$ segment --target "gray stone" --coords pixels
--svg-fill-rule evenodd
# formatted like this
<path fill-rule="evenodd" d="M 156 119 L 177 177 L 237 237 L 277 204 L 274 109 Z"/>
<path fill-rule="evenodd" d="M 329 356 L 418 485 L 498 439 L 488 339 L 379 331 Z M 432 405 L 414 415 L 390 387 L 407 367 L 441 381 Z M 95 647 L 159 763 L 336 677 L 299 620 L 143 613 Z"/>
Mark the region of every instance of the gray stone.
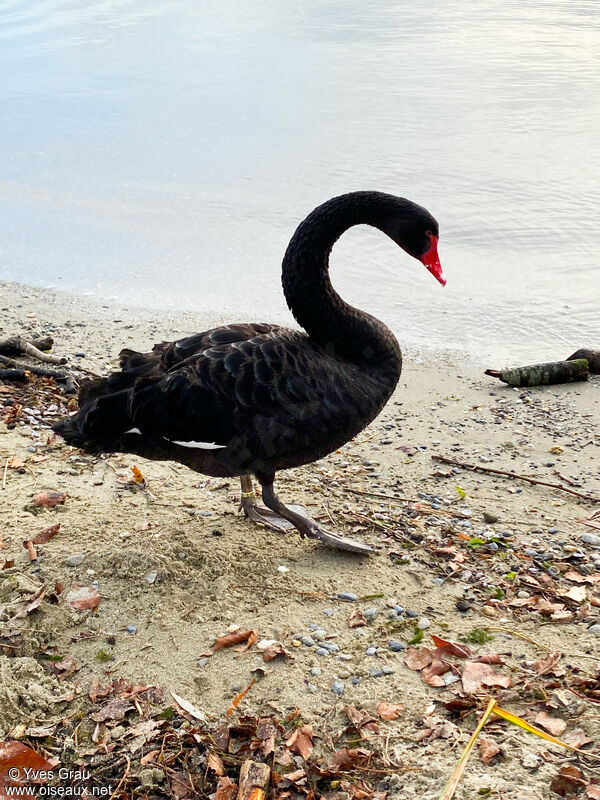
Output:
<path fill-rule="evenodd" d="M 357 600 L 357 595 L 353 593 L 349 592 L 340 592 L 337 594 L 337 598 L 348 602 L 353 602 Z"/>
<path fill-rule="evenodd" d="M 341 697 L 344 693 L 345 686 L 342 680 L 335 680 L 332 684 L 332 691 L 337 695 Z"/>
<path fill-rule="evenodd" d="M 315 651 L 316 654 L 322 656 L 329 656 L 331 652 L 327 649 L 323 647 L 318 647 Z"/>
<path fill-rule="evenodd" d="M 580 536 L 582 542 L 594 546 L 600 546 L 600 536 L 590 533 L 585 533 Z"/>
<path fill-rule="evenodd" d="M 77 567 L 82 565 L 85 559 L 85 554 L 75 554 L 70 556 L 65 559 L 64 564 L 69 567 Z"/>
<path fill-rule="evenodd" d="M 396 640 L 389 640 L 388 645 L 389 649 L 394 652 L 400 652 L 405 649 L 405 645 L 402 641 Z"/>

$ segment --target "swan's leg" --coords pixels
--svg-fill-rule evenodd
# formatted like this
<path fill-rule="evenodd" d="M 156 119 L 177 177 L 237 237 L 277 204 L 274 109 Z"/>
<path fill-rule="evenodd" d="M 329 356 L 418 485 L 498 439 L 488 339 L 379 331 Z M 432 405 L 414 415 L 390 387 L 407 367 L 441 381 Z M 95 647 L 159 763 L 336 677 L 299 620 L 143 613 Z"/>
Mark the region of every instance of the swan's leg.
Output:
<path fill-rule="evenodd" d="M 370 546 L 354 539 L 348 538 L 337 532 L 325 530 L 306 514 L 299 513 L 297 506 L 291 507 L 284 505 L 279 499 L 275 493 L 272 480 L 263 483 L 261 479 L 262 489 L 262 496 L 265 503 L 278 517 L 286 520 L 297 529 L 301 537 L 316 538 L 333 547 L 353 552 L 366 554 L 374 552 Z"/>
<path fill-rule="evenodd" d="M 256 500 L 256 494 L 253 488 L 252 479 L 251 475 L 246 474 L 241 476 L 241 498 L 240 507 L 243 511 L 245 516 L 256 522 L 259 522 L 278 531 L 287 532 L 295 527 L 292 522 L 279 515 L 272 510 L 259 506 Z"/>

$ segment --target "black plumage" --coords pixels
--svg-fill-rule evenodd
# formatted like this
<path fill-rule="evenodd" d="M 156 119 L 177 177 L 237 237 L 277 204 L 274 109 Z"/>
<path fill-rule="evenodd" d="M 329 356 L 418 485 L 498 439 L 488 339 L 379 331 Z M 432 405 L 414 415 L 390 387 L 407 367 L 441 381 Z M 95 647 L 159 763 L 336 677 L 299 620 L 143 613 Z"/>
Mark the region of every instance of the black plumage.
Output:
<path fill-rule="evenodd" d="M 393 334 L 379 320 L 346 304 L 333 289 L 328 276 L 328 255 L 335 241 L 349 226 L 363 222 L 380 228 L 411 254 L 429 264 L 432 248 L 437 262 L 437 223 L 427 211 L 404 199 L 375 192 L 358 192 L 332 199 L 312 212 L 294 234 L 283 261 L 283 285 L 287 302 L 304 332 L 264 323 L 233 324 L 206 331 L 175 342 L 156 345 L 148 355 L 124 349 L 120 355 L 121 371 L 81 386 L 78 413 L 59 422 L 54 428 L 71 444 L 88 450 L 137 453 L 149 458 L 179 461 L 209 476 L 242 476 L 243 506 L 248 516 L 277 528 L 296 527 L 302 535 L 317 536 L 340 547 L 365 551 L 367 547 L 324 530 L 300 511 L 282 505 L 272 490 L 274 475 L 279 470 L 313 462 L 338 448 L 358 433 L 378 414 L 395 388 L 401 371 L 401 353 Z M 259 508 L 251 495 L 251 474 L 259 479 L 269 510 Z"/>

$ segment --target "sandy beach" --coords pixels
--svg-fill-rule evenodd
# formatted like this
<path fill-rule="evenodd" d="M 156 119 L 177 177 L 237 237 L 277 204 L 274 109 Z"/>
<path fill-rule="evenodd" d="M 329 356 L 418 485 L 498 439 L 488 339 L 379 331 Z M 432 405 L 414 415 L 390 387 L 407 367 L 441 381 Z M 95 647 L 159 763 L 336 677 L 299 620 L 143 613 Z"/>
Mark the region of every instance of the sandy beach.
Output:
<path fill-rule="evenodd" d="M 238 708 L 257 715 L 301 709 L 302 720 L 323 736 L 346 726 L 345 705 L 373 712 L 380 701 L 405 705 L 401 719 L 382 723 L 370 742 L 410 772 L 388 771 L 380 788 L 396 797 L 437 798 L 475 724 L 476 714 L 462 718 L 445 707 L 461 682 L 434 687 L 404 661 L 418 629 L 425 635 L 413 648 L 434 647 L 430 634 L 467 644 L 473 654 L 500 653 L 506 686 L 485 687 L 477 694 L 499 696 L 502 705 L 532 721 L 542 712 L 568 723 L 561 737 L 581 728 L 598 749 L 600 729 L 597 705 L 573 694 L 567 703 L 563 690 L 599 669 L 600 530 L 579 522 L 600 506 L 600 380 L 524 390 L 506 387 L 450 354 L 420 356 L 410 351 L 396 393 L 377 420 L 344 448 L 314 465 L 278 475 L 281 499 L 304 504 L 313 516 L 373 545 L 376 555 L 360 558 L 255 525 L 238 514 L 239 482 L 207 478 L 179 465 L 113 455 L 93 456 L 74 450 L 52 436 L 48 423 L 65 413 L 70 398 L 49 385 L 36 395 L 30 388 L 0 383 L 0 447 L 2 528 L 0 532 L 0 738 L 13 738 L 15 725 L 40 726 L 68 714 L 68 705 L 55 702 L 71 688 L 79 705 L 92 683 L 120 677 L 165 687 L 204 711 L 211 720 L 221 719 L 235 696 L 262 672 Z M 0 284 L 3 335 L 53 336 L 53 352 L 66 358 L 76 377 L 80 366 L 102 375 L 115 368 L 121 347 L 148 350 L 154 342 L 179 338 L 231 319 L 120 308 L 17 284 Z M 549 784 L 573 754 L 504 724 L 494 723 L 492 734 L 502 752 L 486 765 L 475 752 L 456 798 L 474 798 L 481 787 L 492 787 L 495 797 L 552 797 Z M 228 648 L 204 657 L 213 641 L 234 628 L 257 630 L 258 640 L 277 640 L 292 655 L 265 663 L 257 645 L 242 654 Z M 96 610 L 78 611 L 64 599 L 73 586 L 96 587 L 102 599 Z M 559 490 L 435 460 L 432 456 L 519 474 L 565 487 Z M 11 603 L 31 597 L 41 585 L 49 586 L 46 600 L 19 618 L 13 618 Z M 59 533 L 37 548 L 34 562 L 22 544 L 59 522 Z M 51 509 L 31 505 L 35 496 L 48 490 L 67 493 L 64 502 Z M 58 676 L 49 669 L 43 653 L 72 658 L 76 667 Z M 532 665 L 555 651 L 562 671 L 540 670 Z M 146 489 L 132 482 L 132 466 L 144 473 Z M 347 620 L 360 609 L 365 623 L 352 628 Z"/>

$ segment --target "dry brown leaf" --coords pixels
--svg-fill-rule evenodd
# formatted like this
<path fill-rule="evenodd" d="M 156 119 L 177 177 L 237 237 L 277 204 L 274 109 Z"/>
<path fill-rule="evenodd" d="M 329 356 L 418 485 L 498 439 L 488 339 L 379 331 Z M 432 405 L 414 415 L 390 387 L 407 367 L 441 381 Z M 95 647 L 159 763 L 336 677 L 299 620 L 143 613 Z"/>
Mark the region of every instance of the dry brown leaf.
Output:
<path fill-rule="evenodd" d="M 177 800 L 185 800 L 188 798 L 194 798 L 198 797 L 198 793 L 195 790 L 189 775 L 183 772 L 171 772 L 169 775 L 169 782 L 171 794 Z"/>
<path fill-rule="evenodd" d="M 362 611 L 357 607 L 350 616 L 347 621 L 350 628 L 353 628 L 365 626 L 367 623 L 366 619 Z"/>
<path fill-rule="evenodd" d="M 207 719 L 205 714 L 191 703 L 173 692 L 170 692 L 177 705 L 184 711 L 200 721 L 205 723 Z"/>
<path fill-rule="evenodd" d="M 560 718 L 552 717 L 545 711 L 540 711 L 535 718 L 535 723 L 546 730 L 554 736 L 560 736 L 565 730 L 567 726 L 566 722 Z"/>
<path fill-rule="evenodd" d="M 574 601 L 574 602 L 581 603 L 585 601 L 587 594 L 587 590 L 585 586 L 580 585 L 571 588 L 570 590 L 562 594 L 561 596 L 568 598 Z"/>
<path fill-rule="evenodd" d="M 379 731 L 378 721 L 367 711 L 358 709 L 351 705 L 346 705 L 343 710 L 350 722 L 360 734 L 362 738 L 368 738 L 372 734 L 377 734 Z"/>
<path fill-rule="evenodd" d="M 46 528 L 35 536 L 31 541 L 35 544 L 42 544 L 47 542 L 57 534 L 61 526 L 61 522 Z"/>
<path fill-rule="evenodd" d="M 26 463 L 23 459 L 15 456 L 10 460 L 8 464 L 8 468 L 15 469 L 20 469 L 25 467 Z"/>
<path fill-rule="evenodd" d="M 450 670 L 451 666 L 442 660 L 439 653 L 442 648 L 438 648 L 432 653 L 433 659 L 430 665 L 422 670 L 422 676 L 425 683 L 430 686 L 435 687 L 440 687 L 445 685 L 441 676 Z"/>
<path fill-rule="evenodd" d="M 562 797 L 568 797 L 579 792 L 581 788 L 588 784 L 584 777 L 582 772 L 575 765 L 569 765 L 560 769 L 559 774 L 551 781 L 550 790 Z"/>
<path fill-rule="evenodd" d="M 578 572 L 574 570 L 570 570 L 565 573 L 564 578 L 573 582 L 578 583 L 585 583 L 591 585 L 593 585 L 600 582 L 600 573 L 596 573 L 589 575 L 583 575 Z"/>
<path fill-rule="evenodd" d="M 218 782 L 215 796 L 215 800 L 236 800 L 238 789 L 238 785 L 230 778 L 226 776 L 220 777 Z"/>
<path fill-rule="evenodd" d="M 562 737 L 563 741 L 573 747 L 580 748 L 588 744 L 593 743 L 594 740 L 590 738 L 584 730 L 580 728 L 577 728 L 570 731 Z"/>
<path fill-rule="evenodd" d="M 462 676 L 462 682 L 464 691 L 468 694 L 475 693 L 481 691 L 483 687 L 500 686 L 504 688 L 509 688 L 511 684 L 511 677 L 502 675 L 494 670 L 492 666 L 479 662 L 469 661 L 465 663 Z"/>
<path fill-rule="evenodd" d="M 85 610 L 97 608 L 101 601 L 101 597 L 98 591 L 95 587 L 81 587 L 77 585 L 73 585 L 71 589 L 67 594 L 65 599 L 71 606 L 79 610 Z"/>
<path fill-rule="evenodd" d="M 234 648 L 235 652 L 239 652 L 241 653 L 246 651 L 255 644 L 258 639 L 258 635 L 257 631 L 253 630 L 248 638 L 247 642 L 243 645 L 239 647 Z"/>
<path fill-rule="evenodd" d="M 423 647 L 424 648 L 409 647 L 405 658 L 404 662 L 408 668 L 414 671 L 419 671 L 431 664 L 434 655 L 430 649 Z"/>
<path fill-rule="evenodd" d="M 207 767 L 213 771 L 214 771 L 217 776 L 223 776 L 225 773 L 225 767 L 223 762 L 220 756 L 213 752 L 209 752 L 207 759 Z"/>
<path fill-rule="evenodd" d="M 587 788 L 587 796 L 588 800 L 600 800 L 600 785 L 592 785 Z"/>
<path fill-rule="evenodd" d="M 217 652 L 222 649 L 227 648 L 245 641 L 256 635 L 256 631 L 252 630 L 247 630 L 243 631 L 236 631 L 225 635 L 216 639 L 212 646 L 212 650 L 202 654 L 204 656 L 209 656 Z"/>
<path fill-rule="evenodd" d="M 263 660 L 268 663 L 278 657 L 292 659 L 294 658 L 290 652 L 286 650 L 284 646 L 279 642 L 274 642 L 265 649 L 263 653 Z"/>
<path fill-rule="evenodd" d="M 114 721 L 120 721 L 124 719 L 126 713 L 135 707 L 127 700 L 122 698 L 114 698 L 106 703 L 96 712 L 90 715 L 93 720 L 97 722 Z"/>
<path fill-rule="evenodd" d="M 553 614 L 556 612 L 561 612 L 565 607 L 564 603 L 554 603 L 550 601 L 545 598 L 540 598 L 536 606 L 537 611 L 542 614 Z"/>
<path fill-rule="evenodd" d="M 493 738 L 480 735 L 479 739 L 479 743 L 481 751 L 481 760 L 486 766 L 490 762 L 492 758 L 500 753 L 501 749 Z"/>
<path fill-rule="evenodd" d="M 286 746 L 293 752 L 301 756 L 306 761 L 309 757 L 313 749 L 313 745 L 312 741 L 313 735 L 312 725 L 305 725 L 296 729 L 292 735 L 286 742 Z"/>
<path fill-rule="evenodd" d="M 399 718 L 404 710 L 404 705 L 399 703 L 389 703 L 382 701 L 377 706 L 377 713 L 383 720 L 390 721 Z"/>
<path fill-rule="evenodd" d="M 46 594 L 48 588 L 46 584 L 43 584 L 29 599 L 18 604 L 14 608 L 16 609 L 13 615 L 13 619 L 16 619 L 25 617 L 30 613 L 37 609 L 41 604 Z"/>
<path fill-rule="evenodd" d="M 54 507 L 65 502 L 66 494 L 65 492 L 55 491 L 46 491 L 35 496 L 34 501 L 35 506 L 42 507 Z"/>
<path fill-rule="evenodd" d="M 0 773 L 8 771 L 12 766 L 21 769 L 27 768 L 38 772 L 51 770 L 59 763 L 58 759 L 47 759 L 31 748 L 18 741 L 4 741 L 0 743 Z"/>
<path fill-rule="evenodd" d="M 553 674 L 559 677 L 565 674 L 565 670 L 561 667 L 557 667 L 558 662 L 562 656 L 561 652 L 555 651 L 548 653 L 533 664 L 533 668 L 538 675 Z"/>
<path fill-rule="evenodd" d="M 438 652 L 445 655 L 451 654 L 459 658 L 467 658 L 471 657 L 471 652 L 469 648 L 449 640 L 445 640 L 433 634 L 432 633 L 431 637 L 435 644 Z"/>

